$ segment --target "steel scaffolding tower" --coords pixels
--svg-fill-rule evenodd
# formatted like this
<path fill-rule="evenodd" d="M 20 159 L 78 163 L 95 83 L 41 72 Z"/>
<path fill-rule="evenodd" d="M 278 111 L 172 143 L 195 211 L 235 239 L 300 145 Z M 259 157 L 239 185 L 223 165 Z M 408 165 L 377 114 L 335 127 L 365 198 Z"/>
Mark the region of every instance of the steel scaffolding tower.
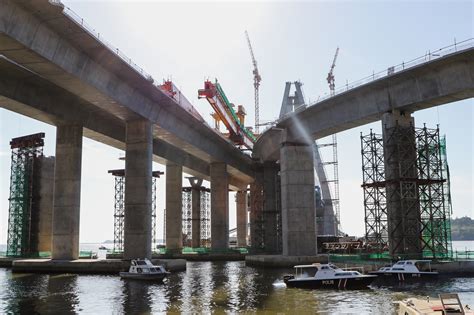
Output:
<path fill-rule="evenodd" d="M 7 250 L 6 255 L 12 257 L 20 257 L 30 255 L 37 252 L 37 244 L 39 205 L 39 191 L 33 191 L 34 183 L 37 178 L 40 164 L 40 160 L 43 155 L 44 137 L 45 133 L 39 133 L 12 139 L 10 143 L 12 151 L 11 162 L 10 192 L 9 203 L 9 213 L 7 243 Z"/>
<path fill-rule="evenodd" d="M 183 187 L 182 192 L 182 229 L 183 239 L 182 237 L 183 246 L 192 247 L 192 187 Z"/>
<path fill-rule="evenodd" d="M 441 258 L 448 257 L 451 252 L 450 209 L 450 197 L 448 180 L 444 177 L 447 169 L 446 152 L 445 141 L 441 142 L 439 134 L 439 128 L 433 129 L 429 129 L 425 127 L 416 130 L 417 142 L 418 162 L 419 178 L 426 182 L 419 185 L 420 210 L 422 225 L 421 231 L 422 235 L 422 249 L 424 257 Z"/>
<path fill-rule="evenodd" d="M 109 170 L 108 173 L 112 174 L 115 179 L 114 210 L 114 241 L 113 252 L 120 253 L 124 251 L 124 244 L 125 206 L 125 169 L 119 169 L 117 170 Z M 152 210 L 151 214 L 152 226 L 152 251 L 156 251 L 157 239 L 157 231 L 156 198 L 157 178 L 164 174 L 162 171 L 155 171 L 151 173 L 153 177 L 152 182 Z"/>
<path fill-rule="evenodd" d="M 334 230 L 336 235 L 339 235 L 341 230 L 340 221 L 340 204 L 339 187 L 338 164 L 337 139 L 337 135 L 333 134 L 331 138 L 331 142 L 322 144 L 316 142 L 316 151 L 329 146 L 332 150 L 331 154 L 333 159 L 325 159 L 324 157 L 320 160 L 325 174 L 331 174 L 326 171 L 326 167 L 332 168 L 332 178 L 328 175 L 326 175 L 326 179 L 321 181 L 321 186 L 325 185 L 328 187 L 330 194 L 329 196 L 323 196 L 323 202 L 331 204 L 334 212 Z"/>
<path fill-rule="evenodd" d="M 200 243 L 201 247 L 211 247 L 211 222 L 210 199 L 210 190 L 204 187 L 201 187 L 200 198 L 201 198 L 200 221 L 201 227 L 200 232 L 200 236 L 201 240 Z"/>
<path fill-rule="evenodd" d="M 386 191 L 384 183 L 385 177 L 383 151 L 383 137 L 374 133 L 371 130 L 369 135 L 363 136 L 361 132 L 361 143 L 362 165 L 364 198 L 365 220 L 365 238 L 370 247 L 380 252 L 388 246 L 387 206 L 386 203 Z"/>
<path fill-rule="evenodd" d="M 152 182 L 152 212 L 151 217 L 152 215 L 152 252 L 156 252 L 158 243 L 157 236 L 157 210 L 156 212 L 157 204 L 157 177 L 153 177 Z M 158 178 L 160 174 L 163 174 L 163 172 L 158 172 Z"/>
<path fill-rule="evenodd" d="M 115 181 L 114 208 L 114 241 L 113 252 L 123 252 L 124 248 L 123 246 L 124 236 L 124 221 L 125 217 L 124 214 L 124 210 L 125 184 L 125 180 L 124 173 L 119 170 L 117 172 L 113 171 L 109 171 L 114 177 Z"/>
<path fill-rule="evenodd" d="M 210 247 L 211 243 L 211 222 L 210 199 L 210 189 L 202 186 L 196 189 L 199 189 L 200 207 L 200 241 L 199 243 L 201 247 Z M 183 246 L 192 247 L 192 226 L 193 222 L 192 217 L 192 187 L 183 187 L 182 192 L 182 224 Z"/>
<path fill-rule="evenodd" d="M 361 144 L 363 179 L 366 237 L 367 243 L 380 252 L 387 249 L 387 245 L 390 241 L 390 252 L 393 254 L 402 252 L 406 247 L 419 252 L 405 254 L 409 255 L 420 254 L 424 257 L 435 258 L 442 258 L 449 257 L 451 250 L 449 174 L 447 163 L 445 142 L 439 138 L 439 129 L 420 128 L 396 126 L 387 130 L 386 141 L 392 148 L 386 148 L 384 155 L 384 144 L 383 137 L 372 132 L 364 137 L 361 133 Z M 389 228 L 388 219 L 387 200 L 391 200 L 402 213 L 392 215 Z M 384 161 L 393 161 L 396 165 L 390 165 L 391 171 L 401 175 L 396 179 L 386 179 L 386 166 Z M 412 152 L 408 144 L 414 142 L 416 147 Z"/>

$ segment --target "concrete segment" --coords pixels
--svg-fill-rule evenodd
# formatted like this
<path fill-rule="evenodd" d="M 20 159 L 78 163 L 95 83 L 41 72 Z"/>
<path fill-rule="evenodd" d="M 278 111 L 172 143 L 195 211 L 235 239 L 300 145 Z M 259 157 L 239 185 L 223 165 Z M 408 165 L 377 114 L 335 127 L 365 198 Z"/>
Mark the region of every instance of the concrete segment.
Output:
<path fill-rule="evenodd" d="M 277 195 L 279 193 L 279 189 L 277 189 L 279 165 L 274 162 L 265 162 L 263 175 L 264 179 L 264 184 L 263 188 L 264 196 L 263 222 L 264 234 L 264 250 L 266 254 L 277 254 L 279 246 L 277 234 L 278 226 L 277 215 L 281 206 L 276 204 L 281 200 Z M 294 177 L 295 179 L 300 178 L 304 178 L 305 174 L 304 173 L 299 177 Z"/>
<path fill-rule="evenodd" d="M 83 126 L 73 124 L 58 125 L 56 136 L 56 154 L 54 186 L 53 218 L 52 239 L 52 259 L 68 260 L 77 259 L 79 254 L 80 203 L 81 183 L 82 142 Z"/>
<path fill-rule="evenodd" d="M 147 120 L 142 119 L 127 122 L 126 130 L 125 180 L 125 216 L 124 239 L 124 259 L 143 258 L 151 258 L 151 240 L 152 236 L 151 229 L 152 184 L 152 140 L 151 123 Z"/>
<path fill-rule="evenodd" d="M 228 249 L 229 237 L 229 216 L 228 183 L 227 164 L 215 162 L 211 164 L 210 174 L 211 174 L 211 218 L 211 248 L 214 250 Z"/>
<path fill-rule="evenodd" d="M 280 150 L 281 157 L 280 159 L 282 218 L 282 229 L 283 255 L 288 256 L 312 256 L 317 254 L 316 233 L 314 183 L 313 150 L 311 145 L 303 145 L 284 143 Z"/>
<path fill-rule="evenodd" d="M 237 247 L 247 247 L 247 223 L 248 219 L 247 218 L 248 212 L 247 208 L 248 202 L 248 198 L 247 191 L 238 191 L 236 194 L 236 206 L 237 228 Z"/>
<path fill-rule="evenodd" d="M 166 246 L 167 250 L 174 252 L 181 252 L 182 244 L 182 166 L 173 164 L 168 164 L 165 171 L 166 181 Z"/>

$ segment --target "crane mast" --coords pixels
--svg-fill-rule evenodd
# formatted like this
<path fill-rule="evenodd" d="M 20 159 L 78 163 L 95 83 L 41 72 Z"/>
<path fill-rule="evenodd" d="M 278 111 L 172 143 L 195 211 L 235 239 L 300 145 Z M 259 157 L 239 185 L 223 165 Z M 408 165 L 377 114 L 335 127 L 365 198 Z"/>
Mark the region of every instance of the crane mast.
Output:
<path fill-rule="evenodd" d="M 340 229 L 340 211 L 339 188 L 338 165 L 337 140 L 337 134 L 332 134 L 332 143 L 327 144 L 327 146 L 332 146 L 333 152 L 333 160 L 330 162 L 322 163 L 332 165 L 333 169 L 333 179 L 331 180 L 333 188 L 333 193 L 331 197 L 331 203 L 333 207 L 335 213 L 334 230 L 338 236 Z M 339 47 L 337 47 L 327 78 L 330 90 L 330 96 L 335 96 L 335 78 L 333 73 L 338 55 L 339 51 Z"/>
<path fill-rule="evenodd" d="M 339 50 L 339 47 L 337 47 L 333 61 L 329 72 L 327 77 L 327 81 L 329 85 L 330 91 L 330 95 L 333 96 L 335 95 L 335 78 L 333 72 L 336 62 Z"/>
<path fill-rule="evenodd" d="M 245 31 L 245 33 L 250 52 L 253 65 L 254 69 L 253 68 L 254 82 L 254 86 L 255 108 L 255 133 L 258 134 L 259 132 L 259 88 L 261 80 L 261 77 L 258 70 L 257 66 L 257 62 L 255 58 L 249 36 L 247 31 Z"/>

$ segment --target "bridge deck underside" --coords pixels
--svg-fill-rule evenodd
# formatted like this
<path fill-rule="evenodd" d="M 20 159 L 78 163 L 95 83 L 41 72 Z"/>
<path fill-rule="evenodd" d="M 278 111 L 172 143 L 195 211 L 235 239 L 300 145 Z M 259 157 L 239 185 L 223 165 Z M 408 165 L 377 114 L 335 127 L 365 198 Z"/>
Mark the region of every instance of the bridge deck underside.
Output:
<path fill-rule="evenodd" d="M 0 18 L 5 22 L 0 25 L 0 53 L 21 66 L 33 72 L 28 75 L 30 82 L 39 79 L 64 90 L 78 98 L 77 113 L 85 120 L 86 135 L 96 140 L 123 149 L 122 136 L 110 136 L 111 132 L 103 132 L 112 120 L 112 129 L 121 130 L 119 134 L 123 135 L 125 122 L 142 117 L 150 119 L 154 124 L 154 137 L 157 142 L 165 145 L 166 151 L 184 152 L 188 163 L 184 166 L 190 174 L 209 179 L 209 162 L 222 161 L 227 163 L 232 182 L 241 186 L 252 181 L 252 160 L 207 126 L 196 119 L 159 90 L 148 80 L 138 73 L 108 48 L 62 13 L 62 9 L 44 0 L 19 4 L 4 0 Z M 2 102 L 1 106 L 28 116 L 53 124 L 59 119 L 45 108 L 39 111 L 32 108 L 20 108 L 18 100 L 7 96 L 12 101 Z M 162 163 L 169 161 L 176 162 L 168 156 L 159 155 L 156 160 Z M 93 120 L 98 125 L 105 123 L 98 128 L 88 128 L 87 123 Z M 55 106 L 60 107 L 65 106 L 61 99 L 57 99 Z"/>

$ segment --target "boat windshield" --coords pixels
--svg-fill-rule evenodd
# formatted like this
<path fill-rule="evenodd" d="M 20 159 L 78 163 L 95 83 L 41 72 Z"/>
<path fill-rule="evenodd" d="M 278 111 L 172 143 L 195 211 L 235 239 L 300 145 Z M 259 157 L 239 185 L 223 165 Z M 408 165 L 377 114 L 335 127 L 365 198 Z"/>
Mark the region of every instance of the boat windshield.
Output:
<path fill-rule="evenodd" d="M 141 260 L 140 260 L 136 262 L 138 263 L 136 264 L 143 266 L 143 265 L 147 265 L 147 263 L 145 261 Z"/>
<path fill-rule="evenodd" d="M 318 268 L 314 267 L 306 267 L 304 268 L 297 268 L 296 271 L 296 276 L 297 278 L 301 278 L 314 277 L 316 273 L 318 270 Z"/>
<path fill-rule="evenodd" d="M 431 272 L 431 265 L 430 261 L 416 261 L 415 264 L 416 268 L 420 271 L 427 272 Z"/>

